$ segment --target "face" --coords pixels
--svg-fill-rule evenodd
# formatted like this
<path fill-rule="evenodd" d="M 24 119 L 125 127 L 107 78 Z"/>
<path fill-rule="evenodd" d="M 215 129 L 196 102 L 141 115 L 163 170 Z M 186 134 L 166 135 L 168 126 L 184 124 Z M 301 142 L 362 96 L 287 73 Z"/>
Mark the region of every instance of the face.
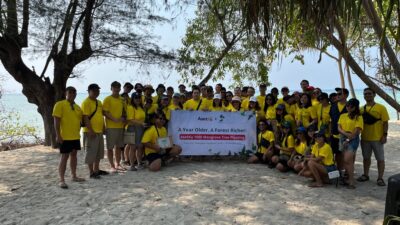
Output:
<path fill-rule="evenodd" d="M 141 98 L 139 97 L 134 97 L 133 100 L 135 105 L 139 105 L 141 101 Z"/>
<path fill-rule="evenodd" d="M 242 104 L 238 101 L 232 101 L 232 105 L 235 109 L 239 109 L 240 108 L 240 104 Z"/>
<path fill-rule="evenodd" d="M 223 88 L 219 85 L 216 85 L 215 88 L 216 92 L 219 93 L 221 92 L 221 88 Z"/>
<path fill-rule="evenodd" d="M 308 97 L 306 95 L 302 95 L 300 100 L 303 105 L 304 103 L 304 105 L 308 103 Z"/>
<path fill-rule="evenodd" d="M 179 104 L 180 100 L 180 98 L 178 97 L 174 97 L 172 100 L 175 105 Z"/>
<path fill-rule="evenodd" d="M 288 90 L 285 90 L 281 91 L 281 92 L 283 96 L 287 96 L 289 93 L 289 91 Z"/>
<path fill-rule="evenodd" d="M 193 90 L 193 91 L 192 95 L 193 99 L 198 100 L 200 96 L 200 94 L 199 90 Z"/>
<path fill-rule="evenodd" d="M 226 96 L 226 91 L 221 91 L 221 97 L 223 100 Z"/>
<path fill-rule="evenodd" d="M 250 101 L 249 104 L 249 108 L 250 108 L 254 109 L 256 106 L 256 102 Z"/>
<path fill-rule="evenodd" d="M 283 114 L 283 110 L 281 109 L 276 109 L 276 114 L 279 115 Z"/>
<path fill-rule="evenodd" d="M 364 96 L 364 99 L 368 102 L 373 101 L 375 96 L 375 95 L 371 90 L 367 90 L 363 92 Z"/>
<path fill-rule="evenodd" d="M 213 102 L 217 105 L 219 105 L 221 101 L 220 99 L 214 99 Z"/>
<path fill-rule="evenodd" d="M 308 82 L 304 81 L 303 80 L 300 84 L 301 88 L 304 90 L 309 86 Z"/>
<path fill-rule="evenodd" d="M 352 105 L 347 104 L 346 107 L 347 111 L 349 112 L 353 112 L 355 109 L 356 108 Z"/>
<path fill-rule="evenodd" d="M 321 135 L 319 135 L 315 137 L 315 141 L 319 144 L 325 143 L 324 142 L 324 137 Z"/>
<path fill-rule="evenodd" d="M 114 95 L 118 95 L 121 90 L 121 87 L 111 87 L 112 94 Z"/>
<path fill-rule="evenodd" d="M 347 98 L 346 94 L 340 91 L 338 92 L 337 93 L 337 97 L 338 101 L 346 100 Z"/>
<path fill-rule="evenodd" d="M 151 96 L 152 92 L 153 91 L 149 88 L 146 88 L 144 91 L 145 95 L 147 96 Z"/>
<path fill-rule="evenodd" d="M 234 91 L 234 95 L 237 96 L 241 96 L 241 92 L 240 88 L 235 88 Z"/>
<path fill-rule="evenodd" d="M 155 118 L 155 122 L 156 126 L 161 127 L 164 125 L 166 121 L 164 117 L 162 116 L 157 117 Z"/>
<path fill-rule="evenodd" d="M 231 102 L 233 97 L 234 96 L 230 93 L 226 93 L 226 98 L 228 102 Z"/>
<path fill-rule="evenodd" d="M 129 94 L 132 90 L 133 89 L 128 86 L 125 86 L 123 89 L 124 94 L 125 93 L 128 93 Z"/>
<path fill-rule="evenodd" d="M 266 101 L 267 105 L 270 105 L 268 106 L 273 105 L 273 101 L 272 97 L 268 96 L 270 97 L 266 97 Z"/>
<path fill-rule="evenodd" d="M 185 87 L 184 86 L 180 86 L 179 89 L 180 92 L 183 93 L 185 92 Z"/>
<path fill-rule="evenodd" d="M 158 90 L 157 88 L 157 93 L 158 95 L 162 95 L 165 91 L 165 89 L 163 88 L 159 88 Z"/>
<path fill-rule="evenodd" d="M 161 100 L 161 104 L 164 106 L 168 106 L 169 100 L 168 98 L 164 98 Z"/>
<path fill-rule="evenodd" d="M 77 95 L 76 90 L 68 90 L 70 91 L 66 91 L 66 100 L 71 101 L 69 102 L 73 102 L 75 100 L 76 96 Z"/>
<path fill-rule="evenodd" d="M 212 97 L 213 95 L 213 90 L 212 89 L 208 89 L 207 92 L 207 97 Z"/>
<path fill-rule="evenodd" d="M 174 92 L 174 90 L 172 89 L 168 89 L 167 91 L 167 95 L 170 96 L 172 96 Z"/>
<path fill-rule="evenodd" d="M 298 132 L 296 133 L 297 137 L 297 138 L 301 139 L 304 138 L 304 133 L 300 132 Z"/>
<path fill-rule="evenodd" d="M 186 96 L 182 95 L 179 99 L 179 101 L 182 103 L 180 104 L 184 104 L 186 101 Z"/>
<path fill-rule="evenodd" d="M 201 86 L 201 92 L 202 96 L 207 96 L 207 89 L 204 85 L 202 88 Z"/>
<path fill-rule="evenodd" d="M 97 98 L 99 96 L 100 90 L 98 89 L 93 89 L 89 91 L 89 97 L 92 98 Z"/>
<path fill-rule="evenodd" d="M 247 92 L 247 95 L 251 97 L 254 96 L 255 92 L 256 91 L 252 88 L 249 88 Z"/>
<path fill-rule="evenodd" d="M 259 90 L 261 94 L 265 94 L 267 89 L 266 87 L 259 87 Z"/>
<path fill-rule="evenodd" d="M 142 94 L 142 89 L 144 89 L 140 86 L 136 88 L 135 91 L 140 94 L 141 92 Z"/>
<path fill-rule="evenodd" d="M 263 121 L 262 121 L 258 123 L 258 127 L 260 131 L 265 131 L 266 129 L 266 123 Z"/>

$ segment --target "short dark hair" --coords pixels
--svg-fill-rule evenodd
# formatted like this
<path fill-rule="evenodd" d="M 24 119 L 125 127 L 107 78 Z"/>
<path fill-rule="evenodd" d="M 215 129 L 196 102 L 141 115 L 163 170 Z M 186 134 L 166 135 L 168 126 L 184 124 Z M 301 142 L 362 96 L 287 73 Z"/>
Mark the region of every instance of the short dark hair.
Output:
<path fill-rule="evenodd" d="M 111 87 L 114 87 L 121 88 L 121 83 L 117 82 L 119 81 L 114 81 L 111 83 Z"/>
<path fill-rule="evenodd" d="M 375 93 L 376 92 L 369 87 L 366 88 L 362 91 L 366 92 L 364 91 L 371 91 L 374 95 Z"/>

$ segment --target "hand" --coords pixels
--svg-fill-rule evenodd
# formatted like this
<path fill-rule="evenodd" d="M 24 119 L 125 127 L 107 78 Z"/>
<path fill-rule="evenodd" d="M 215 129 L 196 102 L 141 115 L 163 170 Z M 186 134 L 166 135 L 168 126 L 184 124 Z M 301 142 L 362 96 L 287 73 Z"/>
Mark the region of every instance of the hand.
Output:
<path fill-rule="evenodd" d="M 63 137 L 62 139 L 61 135 L 57 135 L 56 138 L 57 143 L 62 144 L 63 142 Z"/>
<path fill-rule="evenodd" d="M 384 144 L 387 142 L 387 135 L 383 135 L 380 141 L 383 145 Z"/>

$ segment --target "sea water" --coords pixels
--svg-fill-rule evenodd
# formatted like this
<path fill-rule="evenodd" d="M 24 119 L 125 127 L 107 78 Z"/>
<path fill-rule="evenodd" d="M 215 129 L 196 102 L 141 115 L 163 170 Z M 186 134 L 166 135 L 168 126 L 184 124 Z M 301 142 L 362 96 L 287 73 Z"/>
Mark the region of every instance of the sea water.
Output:
<path fill-rule="evenodd" d="M 44 138 L 44 132 L 42 119 L 40 115 L 37 111 L 37 106 L 28 102 L 26 97 L 22 94 L 3 94 L 0 100 L 0 107 L 6 111 L 14 113 L 19 115 L 19 122 L 22 124 L 27 124 L 36 128 L 40 136 Z M 398 116 L 396 110 L 390 106 L 381 98 L 378 95 L 375 99 L 375 101 L 382 104 L 387 107 L 391 122 L 398 120 Z M 360 89 L 355 91 L 356 97 L 360 102 L 361 106 L 365 104 L 365 101 L 363 97 L 363 91 L 364 90 Z M 75 102 L 81 106 L 82 101 L 87 97 L 87 93 L 78 93 Z M 101 93 L 98 99 L 103 100 L 107 96 L 111 93 Z M 322 90 L 325 92 L 330 93 L 335 92 L 334 90 Z M 387 93 L 391 95 L 391 91 Z"/>

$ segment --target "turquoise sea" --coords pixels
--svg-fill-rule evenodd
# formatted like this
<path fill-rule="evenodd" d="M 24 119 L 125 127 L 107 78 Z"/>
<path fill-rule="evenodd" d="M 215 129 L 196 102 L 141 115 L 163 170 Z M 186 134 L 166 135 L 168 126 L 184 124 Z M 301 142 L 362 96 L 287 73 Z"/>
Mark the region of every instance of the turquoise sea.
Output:
<path fill-rule="evenodd" d="M 24 124 L 28 124 L 37 128 L 40 136 L 44 136 L 43 128 L 42 119 L 40 115 L 37 111 L 37 107 L 33 104 L 28 103 L 26 97 L 22 94 L 3 94 L 0 100 L 0 104 L 2 108 L 8 111 L 19 114 L 20 118 L 20 123 Z M 391 107 L 386 103 L 379 97 L 377 96 L 375 100 L 380 103 L 386 106 L 388 110 L 391 122 L 398 120 L 398 116 L 396 110 Z M 87 97 L 87 93 L 78 93 L 76 100 L 76 103 L 80 105 L 83 100 Z M 356 97 L 361 101 L 361 105 L 365 104 L 363 97 L 363 90 L 359 89 L 361 90 L 356 90 Z M 100 100 L 104 100 L 103 99 L 110 94 L 108 93 L 102 93 L 99 97 Z M 322 90 L 328 93 L 334 92 L 334 90 Z"/>

